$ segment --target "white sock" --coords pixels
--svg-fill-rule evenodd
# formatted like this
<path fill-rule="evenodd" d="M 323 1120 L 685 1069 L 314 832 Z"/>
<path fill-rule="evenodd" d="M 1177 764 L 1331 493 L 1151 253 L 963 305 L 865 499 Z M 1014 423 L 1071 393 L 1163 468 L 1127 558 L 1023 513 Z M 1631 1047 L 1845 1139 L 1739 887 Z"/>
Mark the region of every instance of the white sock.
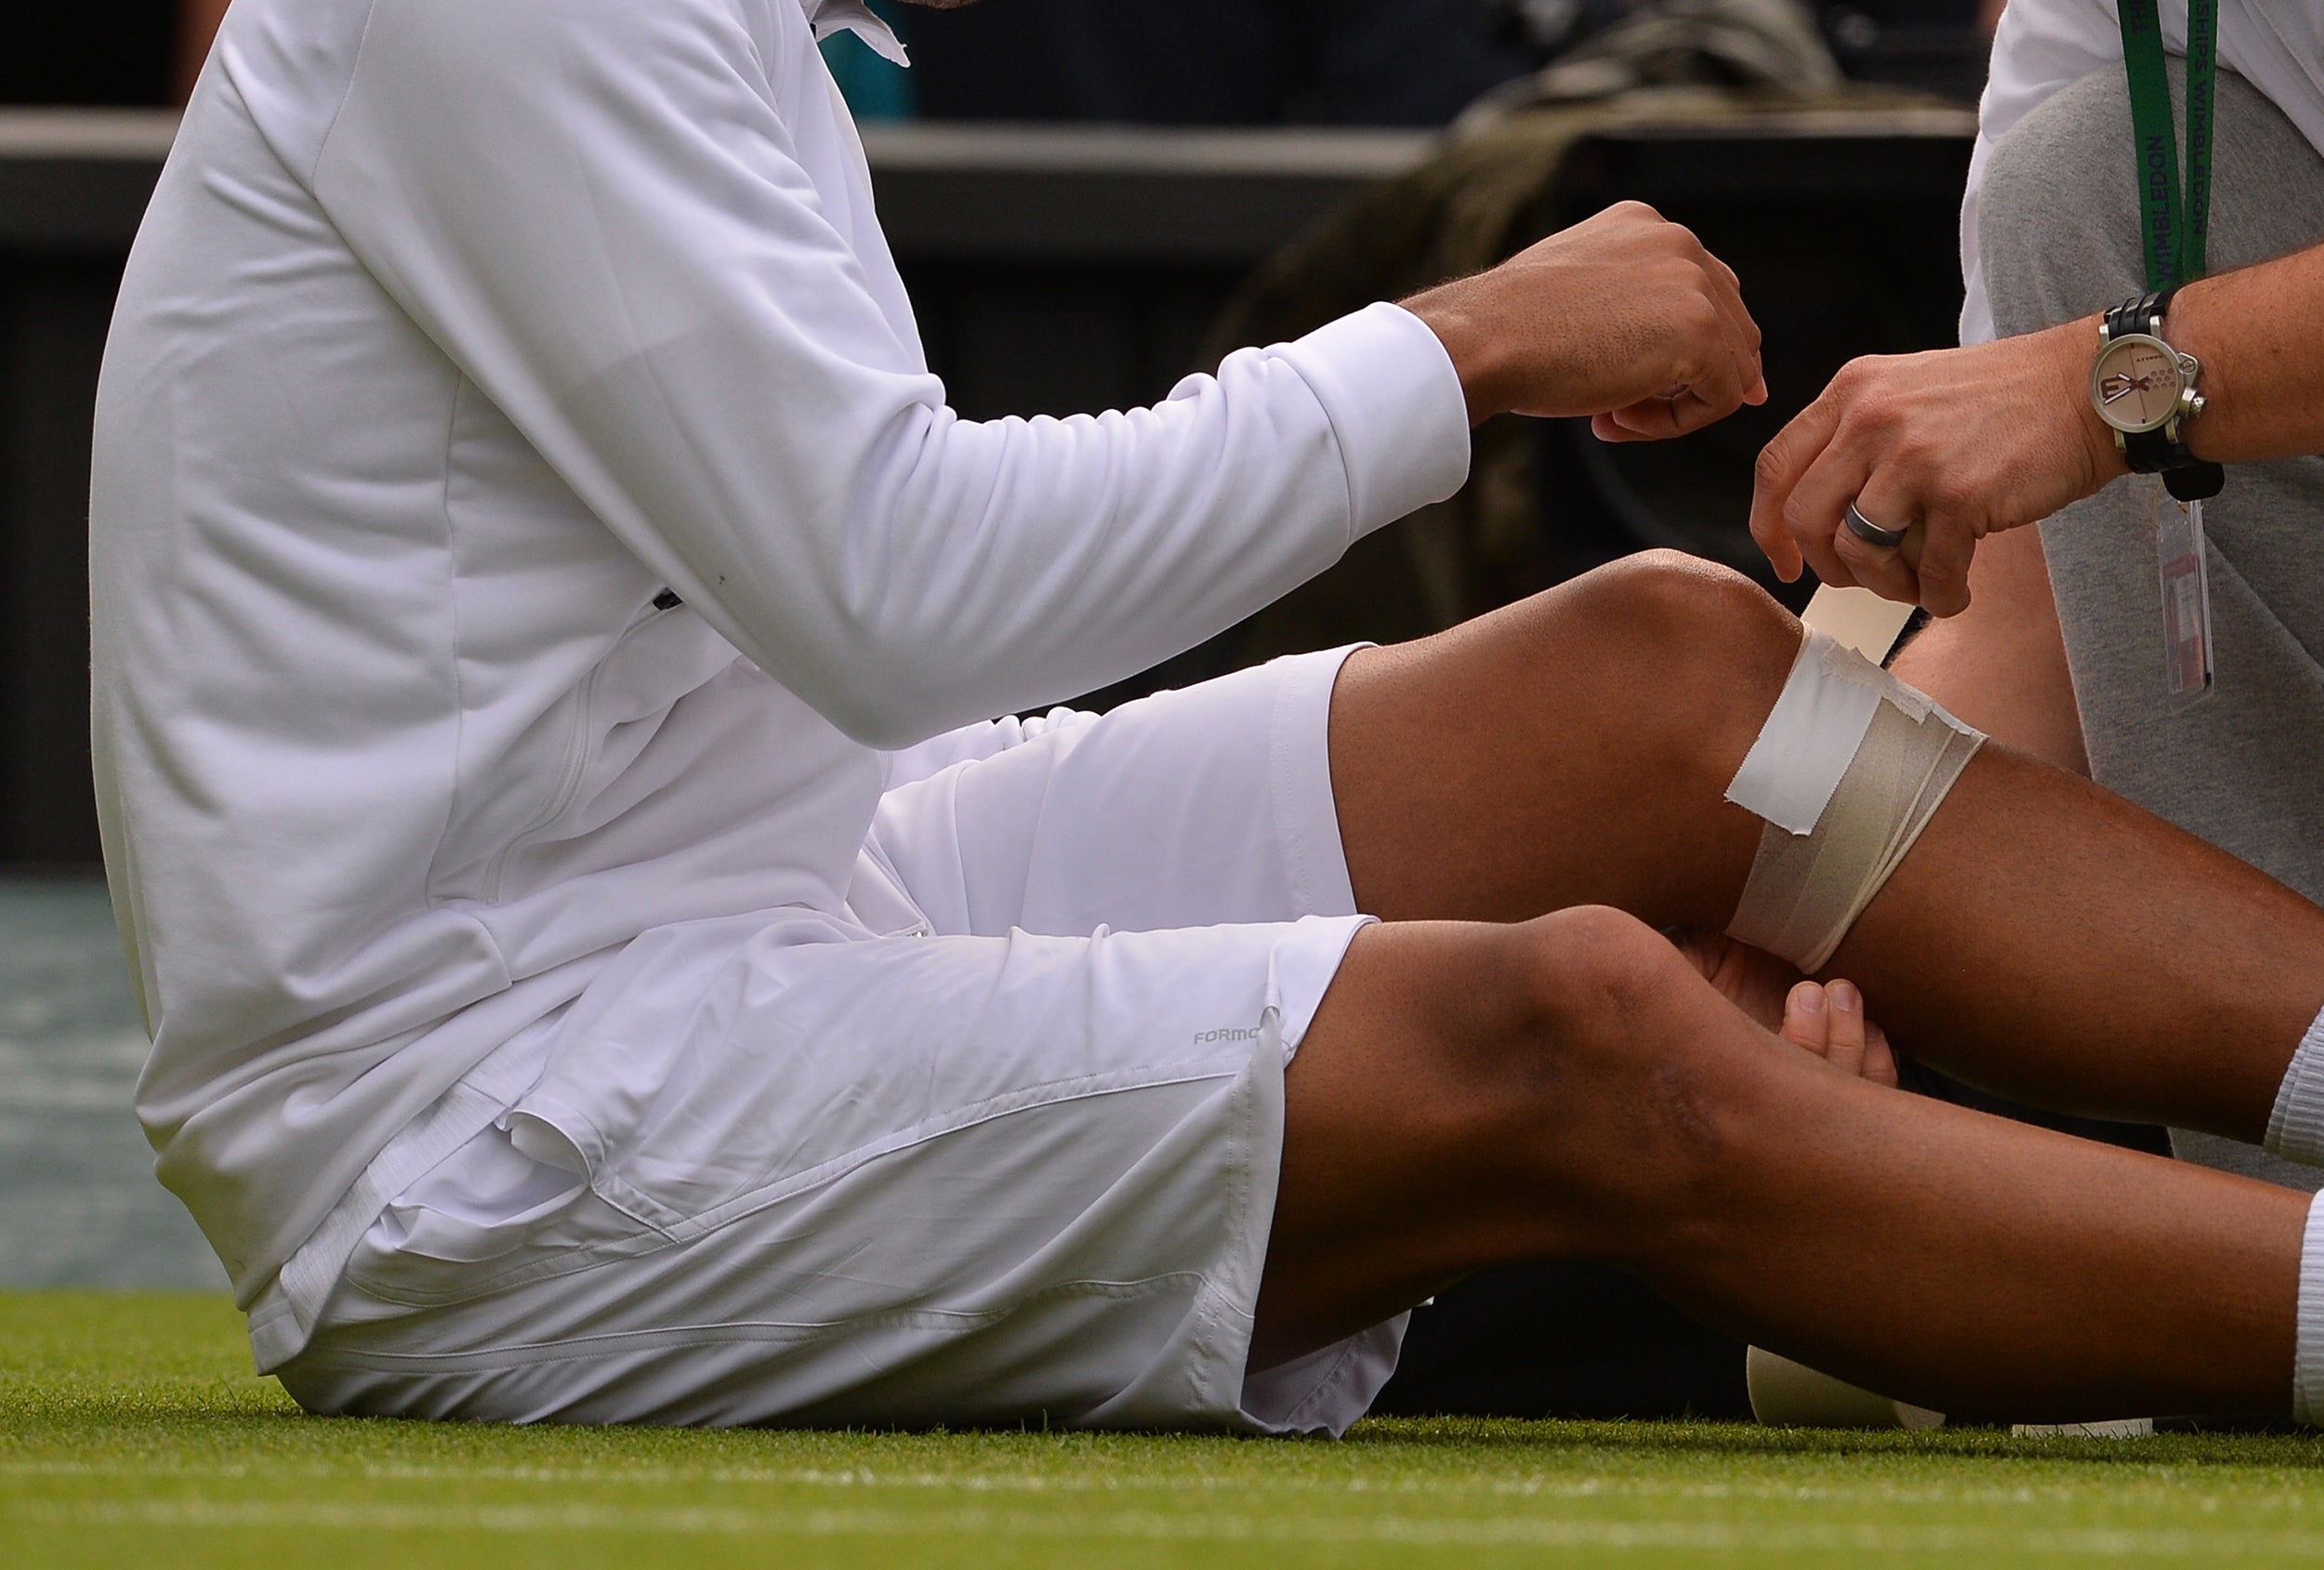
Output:
<path fill-rule="evenodd" d="M 2304 1234 L 2298 1294 L 2295 1367 L 2292 1379 L 2293 1415 L 2298 1422 L 2310 1426 L 2324 1425 L 2324 1194 L 2311 1202 Z"/>
<path fill-rule="evenodd" d="M 2265 1149 L 2288 1160 L 2324 1167 L 2324 1012 L 2308 1028 L 2293 1056 L 2278 1091 L 2265 1141 Z"/>

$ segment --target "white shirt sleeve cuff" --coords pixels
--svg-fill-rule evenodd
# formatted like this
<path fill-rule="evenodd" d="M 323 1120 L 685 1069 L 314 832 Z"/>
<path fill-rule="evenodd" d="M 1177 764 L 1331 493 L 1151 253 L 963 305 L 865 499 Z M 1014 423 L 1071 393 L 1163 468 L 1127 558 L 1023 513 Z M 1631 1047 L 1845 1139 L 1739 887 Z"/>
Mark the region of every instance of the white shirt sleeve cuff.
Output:
<path fill-rule="evenodd" d="M 1296 368 L 1324 406 L 1345 462 L 1352 506 L 1351 539 L 1364 535 L 1427 505 L 1448 498 L 1466 482 L 1472 457 L 1466 398 L 1447 351 L 1431 328 L 1398 305 L 1375 304 L 1270 352 Z"/>

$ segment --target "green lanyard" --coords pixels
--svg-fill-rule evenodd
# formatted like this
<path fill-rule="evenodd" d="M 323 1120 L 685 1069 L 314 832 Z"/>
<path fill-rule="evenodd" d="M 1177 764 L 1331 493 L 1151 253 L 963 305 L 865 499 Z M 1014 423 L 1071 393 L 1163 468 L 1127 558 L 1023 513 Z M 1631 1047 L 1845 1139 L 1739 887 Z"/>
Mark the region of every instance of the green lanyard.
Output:
<path fill-rule="evenodd" d="M 2176 138 L 2166 71 L 2158 0 L 2118 0 L 2137 150 L 2137 176 L 2141 201 L 2146 279 L 2151 291 L 2199 279 L 2205 274 L 2215 89 L 2218 0 L 2188 0 L 2185 201 L 2183 208 Z"/>

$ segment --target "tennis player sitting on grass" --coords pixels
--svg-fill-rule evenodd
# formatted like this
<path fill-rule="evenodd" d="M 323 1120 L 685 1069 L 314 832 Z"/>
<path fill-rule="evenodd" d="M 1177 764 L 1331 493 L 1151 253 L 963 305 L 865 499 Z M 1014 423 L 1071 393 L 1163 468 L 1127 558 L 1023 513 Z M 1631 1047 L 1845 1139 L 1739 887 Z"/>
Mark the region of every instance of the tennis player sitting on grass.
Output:
<path fill-rule="evenodd" d="M 711 1423 L 1020 1420 L 1339 1431 L 1391 1371 L 1406 1308 L 1494 1260 L 1578 1253 L 1629 1267 L 1710 1321 L 1881 1391 L 1953 1412 L 2066 1418 L 2292 1405 L 2305 1197 L 1919 1101 L 1880 1085 L 1853 987 L 1799 992 L 1787 1042 L 1773 1033 L 1792 970 L 1715 932 L 1862 983 L 1903 1044 L 2014 1095 L 2258 1138 L 2324 994 L 2324 910 L 2075 778 L 2003 751 L 1820 640 L 1738 578 L 1670 557 L 1641 558 L 1413 647 L 1312 654 L 1093 716 L 997 720 L 1127 676 L 1230 625 L 1464 477 L 1471 421 L 1500 411 L 1594 416 L 1609 440 L 1675 435 L 1762 397 L 1756 334 L 1725 268 L 1642 207 L 1614 209 L 1484 275 L 1229 362 L 1152 410 L 1065 421 L 961 422 L 929 374 L 815 32 L 882 29 L 847 0 L 237 0 L 128 267 L 100 397 L 92 528 L 99 780 L 116 905 L 156 1043 L 139 1101 L 160 1163 L 231 1272 L 260 1362 L 312 1409 L 473 1418 Z M 2324 1363 L 2313 1292 L 2299 1367 Z"/>

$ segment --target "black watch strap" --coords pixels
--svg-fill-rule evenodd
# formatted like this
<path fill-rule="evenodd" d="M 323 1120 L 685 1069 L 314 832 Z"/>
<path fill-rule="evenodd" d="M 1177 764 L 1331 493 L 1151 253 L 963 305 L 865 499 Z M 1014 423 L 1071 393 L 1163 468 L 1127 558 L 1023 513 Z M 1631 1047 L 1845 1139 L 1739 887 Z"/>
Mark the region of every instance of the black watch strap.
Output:
<path fill-rule="evenodd" d="M 2121 433 L 2121 447 L 2133 472 L 2163 474 L 2170 494 L 2183 502 L 2216 496 L 2224 487 L 2224 468 L 2197 458 L 2183 442 L 2173 441 L 2161 429 L 2133 433 Z M 2177 290 L 2175 285 L 2132 298 L 2109 310 L 2102 320 L 2108 342 L 2126 334 L 2142 334 L 2159 337 L 2168 309 Z"/>
<path fill-rule="evenodd" d="M 2162 429 L 2136 433 L 2120 433 L 2121 446 L 2129 468 L 2135 473 L 2162 473 L 2173 495 L 2184 501 L 2217 495 L 2224 485 L 2224 468 L 2197 458 L 2183 442 L 2172 440 Z"/>
<path fill-rule="evenodd" d="M 2185 455 L 2187 461 L 2161 468 L 2166 490 L 2175 498 L 2185 503 L 2216 497 L 2224 490 L 2225 471 L 2222 466 L 2194 458 L 2182 444 L 2172 444 L 2176 452 Z"/>
<path fill-rule="evenodd" d="M 2169 306 L 2177 292 L 2177 285 L 2133 297 L 2107 310 L 2103 319 L 2106 336 L 2108 340 L 2132 333 L 2159 336 L 2163 321 Z"/>

